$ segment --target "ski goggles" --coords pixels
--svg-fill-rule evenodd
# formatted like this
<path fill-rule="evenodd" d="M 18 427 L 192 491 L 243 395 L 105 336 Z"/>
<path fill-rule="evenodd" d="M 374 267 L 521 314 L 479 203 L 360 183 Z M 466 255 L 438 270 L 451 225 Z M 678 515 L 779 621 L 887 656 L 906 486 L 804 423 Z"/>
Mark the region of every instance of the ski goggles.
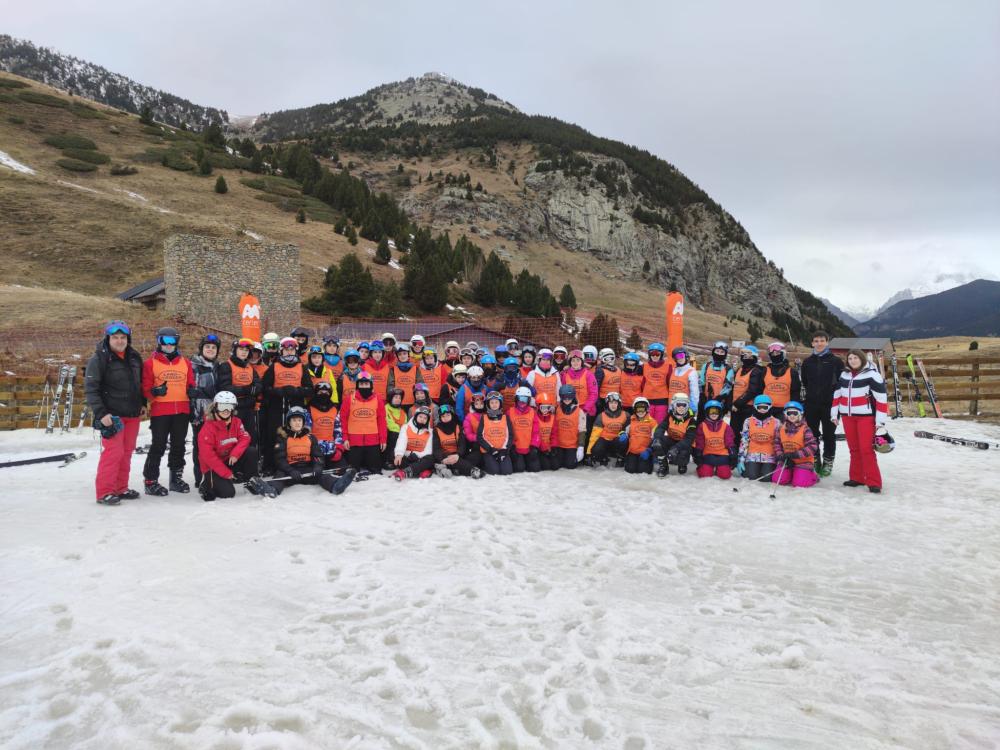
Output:
<path fill-rule="evenodd" d="M 771 411 L 771 405 L 762 403 L 755 406 L 754 408 L 757 413 L 767 413 Z M 793 407 L 792 411 L 795 411 Z"/>
<path fill-rule="evenodd" d="M 221 342 L 218 336 L 214 334 L 206 334 L 203 339 L 203 343 L 209 343 L 218 345 Z"/>
<path fill-rule="evenodd" d="M 796 415 L 801 416 L 802 412 L 798 409 L 794 407 L 789 408 L 787 406 L 783 411 L 784 416 L 791 416 Z"/>
<path fill-rule="evenodd" d="M 274 351 L 278 350 L 279 346 L 278 342 L 269 341 L 263 343 L 263 349 L 269 351 Z"/>
<path fill-rule="evenodd" d="M 126 335 L 131 335 L 131 331 L 128 325 L 124 321 L 118 320 L 109 322 L 105 329 L 105 335 L 109 336 L 115 334 L 122 333 Z"/>
<path fill-rule="evenodd" d="M 171 336 L 162 336 L 159 341 L 161 345 L 177 345 L 177 337 Z"/>
<path fill-rule="evenodd" d="M 244 347 L 250 349 L 252 349 L 254 345 L 254 340 L 247 338 L 240 338 L 237 342 L 237 348 Z"/>

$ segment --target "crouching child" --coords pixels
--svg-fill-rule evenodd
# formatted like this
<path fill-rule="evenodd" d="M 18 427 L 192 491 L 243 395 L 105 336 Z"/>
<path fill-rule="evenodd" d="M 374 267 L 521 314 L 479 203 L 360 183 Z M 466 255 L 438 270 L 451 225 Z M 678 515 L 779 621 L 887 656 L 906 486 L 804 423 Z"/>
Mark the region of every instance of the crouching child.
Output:
<path fill-rule="evenodd" d="M 438 407 L 438 419 L 434 430 L 435 436 L 433 452 L 435 464 L 434 469 L 436 474 L 444 478 L 450 478 L 456 475 L 480 478 L 484 475 L 480 468 L 463 457 L 466 453 L 466 440 L 464 432 L 460 427 L 453 407 L 448 404 L 443 404 Z"/>
<path fill-rule="evenodd" d="M 810 487 L 818 482 L 814 460 L 817 449 L 817 441 L 813 433 L 803 420 L 803 407 L 798 401 L 789 401 L 784 408 L 784 420 L 777 432 L 774 441 L 776 461 L 779 467 L 772 478 L 772 482 L 784 485 L 790 484 L 796 487 Z"/>
<path fill-rule="evenodd" d="M 658 422 L 650 415 L 650 403 L 646 397 L 637 397 L 633 404 L 633 414 L 629 421 L 625 431 L 617 439 L 626 446 L 624 464 L 624 468 L 627 473 L 652 473 L 652 438 Z"/>
<path fill-rule="evenodd" d="M 220 391 L 215 395 L 212 403 L 205 413 L 205 421 L 198 433 L 200 471 L 202 476 L 199 491 L 204 501 L 213 501 L 217 498 L 231 498 L 235 496 L 235 483 L 244 482 L 249 493 L 275 497 L 275 491 L 258 477 L 258 451 L 251 444 L 251 436 L 235 413 L 238 406 L 238 398 L 231 391 Z"/>
<path fill-rule="evenodd" d="M 413 410 L 413 417 L 401 428 L 395 449 L 394 462 L 396 469 L 392 476 L 398 481 L 412 477 L 427 478 L 432 475 L 435 464 L 433 452 L 434 445 L 430 409 L 425 406 L 416 406 Z"/>

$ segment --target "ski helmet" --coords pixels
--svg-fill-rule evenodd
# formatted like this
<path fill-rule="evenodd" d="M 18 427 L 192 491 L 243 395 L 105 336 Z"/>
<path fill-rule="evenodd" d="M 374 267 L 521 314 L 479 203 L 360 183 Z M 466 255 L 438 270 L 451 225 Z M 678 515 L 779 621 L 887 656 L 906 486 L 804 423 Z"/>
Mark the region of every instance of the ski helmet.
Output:
<path fill-rule="evenodd" d="M 503 405 L 503 398 L 502 394 L 495 390 L 492 390 L 487 393 L 486 398 L 486 403 L 488 408 L 490 403 L 490 402 L 494 400 L 499 400 L 501 409 Z"/>
<path fill-rule="evenodd" d="M 723 406 L 721 402 L 717 400 L 713 399 L 706 402 L 704 407 L 706 416 L 710 410 L 717 410 L 721 416 L 723 410 Z"/>
<path fill-rule="evenodd" d="M 468 376 L 468 369 L 464 364 L 458 363 L 460 364 L 456 364 L 452 370 L 452 374 L 455 376 L 462 375 Z"/>
<path fill-rule="evenodd" d="M 314 384 L 313 389 L 317 395 L 324 391 L 332 395 L 332 384 L 327 380 L 319 380 Z"/>
<path fill-rule="evenodd" d="M 573 349 L 569 354 L 568 358 L 571 362 L 575 358 L 580 359 L 582 365 L 584 360 L 584 356 L 582 350 L 578 349 Z"/>
<path fill-rule="evenodd" d="M 275 351 L 279 350 L 280 338 L 276 332 L 266 332 L 262 339 L 262 346 L 264 350 Z"/>
<path fill-rule="evenodd" d="M 340 343 L 340 339 L 336 335 L 329 334 L 324 336 L 323 341 L 324 345 L 335 345 L 339 347 Z"/>
<path fill-rule="evenodd" d="M 547 348 L 543 348 L 538 351 L 538 359 L 553 359 L 553 351 Z"/>
<path fill-rule="evenodd" d="M 448 340 L 445 345 L 445 350 L 446 354 L 450 349 L 460 350 L 460 347 L 457 341 L 453 340 Z"/>
<path fill-rule="evenodd" d="M 424 360 L 426 360 L 429 355 L 435 363 L 437 361 L 437 357 L 436 350 L 430 347 L 425 347 L 421 353 Z"/>
<path fill-rule="evenodd" d="M 633 405 L 633 411 L 637 411 L 641 405 L 645 411 L 648 412 L 650 404 L 646 397 L 639 396 L 634 400 Z"/>
<path fill-rule="evenodd" d="M 789 410 L 791 410 L 802 414 L 804 411 L 803 405 L 797 401 L 790 401 L 785 404 L 784 409 L 784 413 L 788 413 Z"/>
<path fill-rule="evenodd" d="M 617 358 L 613 349 L 605 347 L 606 348 L 601 349 L 598 356 L 601 361 L 606 364 L 610 365 L 614 363 Z"/>
<path fill-rule="evenodd" d="M 526 404 L 530 402 L 532 398 L 532 393 L 530 388 L 526 386 L 519 386 L 515 392 L 515 402 Z"/>
<path fill-rule="evenodd" d="M 613 401 L 621 403 L 621 397 L 619 393 L 615 391 L 610 391 L 605 397 L 605 402 Z"/>
<path fill-rule="evenodd" d="M 248 356 L 255 346 L 255 342 L 253 340 L 246 337 L 242 337 L 233 341 L 231 349 L 231 353 L 234 357 L 238 348 L 246 348 Z"/>
<path fill-rule="evenodd" d="M 729 345 L 726 341 L 718 340 L 713 345 L 713 352 L 717 349 L 723 349 L 724 353 L 728 354 Z"/>
<path fill-rule="evenodd" d="M 385 347 L 381 340 L 375 340 L 370 343 L 368 347 L 370 352 L 378 351 L 385 352 Z"/>
<path fill-rule="evenodd" d="M 769 353 L 778 351 L 785 352 L 785 345 L 781 342 L 773 342 L 767 346 L 767 350 Z"/>
<path fill-rule="evenodd" d="M 635 352 L 627 352 L 623 358 L 623 368 L 633 372 L 638 368 L 641 362 L 640 356 Z M 628 365 L 632 363 L 631 367 Z"/>
<path fill-rule="evenodd" d="M 742 349 L 740 355 L 741 359 L 745 358 L 748 359 L 752 358 L 756 360 L 759 356 L 759 351 L 757 347 L 751 344 L 752 345 L 745 345 Z"/>
<path fill-rule="evenodd" d="M 374 382 L 370 373 L 366 371 L 361 371 L 356 378 L 355 382 L 356 384 L 356 388 L 360 390 L 363 384 L 367 390 L 371 390 L 374 386 Z"/>
<path fill-rule="evenodd" d="M 679 355 L 683 356 L 685 360 L 689 359 L 688 353 L 684 347 L 680 346 L 681 347 L 675 347 L 671 352 L 672 359 L 676 362 L 678 359 Z"/>
<path fill-rule="evenodd" d="M 431 412 L 429 408 L 425 406 L 417 406 L 414 410 L 413 414 L 411 418 L 414 424 L 417 424 L 416 419 L 418 416 L 422 416 L 426 417 L 428 425 L 431 418 Z"/>
<path fill-rule="evenodd" d="M 298 350 L 298 343 L 295 338 L 289 337 L 285 337 L 280 340 L 280 349 L 292 348 Z"/>
<path fill-rule="evenodd" d="M 402 402 L 404 395 L 403 389 L 398 388 L 393 388 L 388 390 L 388 393 L 387 393 L 390 405 L 391 405 L 394 398 L 398 396 Z"/>
<path fill-rule="evenodd" d="M 477 365 L 473 365 L 467 369 L 468 380 L 477 380 L 481 379 L 485 376 L 485 372 L 482 367 Z"/>
<path fill-rule="evenodd" d="M 509 350 L 511 348 L 520 349 L 518 340 L 512 337 L 506 340 L 505 344 Z"/>
<path fill-rule="evenodd" d="M 158 346 L 167 345 L 179 346 L 179 333 L 174 327 L 162 327 L 157 332 L 157 342 Z"/>
<path fill-rule="evenodd" d="M 308 352 L 310 357 L 314 354 L 318 354 L 323 357 L 323 350 L 321 346 L 317 345 L 312 345 L 308 348 Z"/>
<path fill-rule="evenodd" d="M 753 404 L 755 410 L 759 410 L 762 406 L 769 410 L 772 408 L 773 402 L 770 396 L 764 394 L 754 397 Z"/>
<path fill-rule="evenodd" d="M 471 392 L 471 397 L 474 403 L 477 400 L 483 401 L 485 402 L 487 394 L 484 389 L 479 389 L 479 390 Z"/>
<path fill-rule="evenodd" d="M 553 348 L 553 358 L 557 354 L 561 353 L 565 356 L 568 355 L 568 349 L 564 346 L 560 345 Z"/>
<path fill-rule="evenodd" d="M 480 360 L 480 364 L 484 366 L 488 364 L 496 365 L 498 360 L 492 355 L 487 353 L 482 356 Z"/>
<path fill-rule="evenodd" d="M 561 385 L 558 391 L 558 394 L 560 401 L 568 399 L 576 400 L 576 389 L 571 385 Z"/>
<path fill-rule="evenodd" d="M 587 362 L 595 362 L 598 358 L 598 351 L 596 347 L 592 345 L 585 345 L 582 350 L 583 360 Z"/>
<path fill-rule="evenodd" d="M 438 412 L 439 416 L 446 414 L 454 414 L 454 408 L 447 404 L 441 404 L 438 408 Z"/>
<path fill-rule="evenodd" d="M 414 334 L 410 339 L 410 345 L 415 347 L 418 344 L 422 346 L 426 343 L 425 339 L 422 335 Z"/>
<path fill-rule="evenodd" d="M 286 413 L 284 421 L 284 426 L 289 428 L 290 420 L 294 417 L 301 417 L 303 420 L 303 426 L 308 425 L 309 415 L 307 410 L 300 406 L 293 406 Z"/>
<path fill-rule="evenodd" d="M 520 367 L 520 363 L 519 360 L 511 356 L 507 356 L 503 361 L 503 365 L 504 369 L 511 367 L 516 369 Z"/>
<path fill-rule="evenodd" d="M 895 446 L 895 441 L 884 426 L 879 426 L 875 431 L 873 438 L 873 448 L 876 452 L 884 454 L 892 452 Z"/>
<path fill-rule="evenodd" d="M 661 354 L 661 356 L 665 356 L 665 347 L 663 343 L 655 342 L 648 345 L 647 350 L 648 353 L 652 354 L 653 352 L 657 352 Z"/>
<path fill-rule="evenodd" d="M 689 407 L 690 402 L 688 394 L 684 392 L 675 392 L 670 398 L 670 405 L 671 409 L 679 405 L 683 405 L 686 409 Z"/>
<path fill-rule="evenodd" d="M 349 358 L 354 358 L 360 360 L 360 352 L 356 349 L 351 348 L 345 352 L 344 357 L 345 363 Z"/>
<path fill-rule="evenodd" d="M 301 337 L 309 338 L 310 334 L 309 330 L 301 326 L 296 326 L 291 332 L 291 336 L 296 338 Z"/>
<path fill-rule="evenodd" d="M 120 333 L 126 335 L 130 342 L 131 338 L 131 329 L 123 320 L 115 320 L 109 322 L 105 327 L 104 332 L 105 336 L 109 336 Z"/>
<path fill-rule="evenodd" d="M 362 349 L 370 351 L 371 347 L 370 343 L 367 341 L 361 341 L 357 346 L 357 350 L 360 352 Z"/>
<path fill-rule="evenodd" d="M 393 346 L 397 340 L 395 335 L 390 332 L 384 332 L 380 338 L 384 345 L 388 341 L 393 342 Z"/>
<path fill-rule="evenodd" d="M 238 404 L 237 398 L 231 391 L 219 391 L 213 399 L 213 406 L 217 412 L 227 410 L 232 411 L 236 411 Z"/>
<path fill-rule="evenodd" d="M 555 403 L 550 393 L 545 392 L 538 394 L 536 401 L 537 405 L 541 413 L 548 413 L 555 409 Z"/>

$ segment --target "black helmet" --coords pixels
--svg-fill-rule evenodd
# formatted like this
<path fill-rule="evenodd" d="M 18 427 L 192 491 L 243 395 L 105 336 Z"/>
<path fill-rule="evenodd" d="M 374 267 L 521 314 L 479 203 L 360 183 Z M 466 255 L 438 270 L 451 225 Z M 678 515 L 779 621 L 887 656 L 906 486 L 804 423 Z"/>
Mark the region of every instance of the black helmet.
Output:
<path fill-rule="evenodd" d="M 170 327 L 161 327 L 157 332 L 156 338 L 158 347 L 164 343 L 163 338 L 174 338 L 174 345 L 179 345 L 179 334 L 176 328 Z"/>
<path fill-rule="evenodd" d="M 290 419 L 297 416 L 302 418 L 304 425 L 308 423 L 309 415 L 305 408 L 298 406 L 292 406 L 285 415 L 284 424 L 285 428 L 289 426 Z"/>
<path fill-rule="evenodd" d="M 562 385 L 559 389 L 558 394 L 560 401 L 564 399 L 576 399 L 576 392 L 575 388 L 571 385 Z"/>

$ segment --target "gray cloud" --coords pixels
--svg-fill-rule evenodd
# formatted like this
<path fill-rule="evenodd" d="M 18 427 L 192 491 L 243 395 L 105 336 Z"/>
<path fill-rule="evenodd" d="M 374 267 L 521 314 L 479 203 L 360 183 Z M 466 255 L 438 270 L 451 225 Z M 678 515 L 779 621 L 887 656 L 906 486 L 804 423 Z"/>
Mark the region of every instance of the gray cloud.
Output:
<path fill-rule="evenodd" d="M 239 4 L 105 0 L 99 4 L 31 3 L 5 12 L 5 31 L 101 64 L 146 83 L 241 115 L 335 100 L 382 83 L 436 70 L 498 94 L 527 112 L 553 115 L 649 150 L 675 164 L 731 211 L 790 279 L 845 306 L 877 304 L 899 289 L 936 273 L 973 269 L 1000 277 L 1000 5 L 992 0 L 969 0 L 956 4 L 921 1 L 809 3 L 783 0 L 762 4 L 706 0 L 700 3 L 510 2 L 485 8 L 466 2 L 384 3 L 296 2 L 280 6 L 255 0 Z"/>

